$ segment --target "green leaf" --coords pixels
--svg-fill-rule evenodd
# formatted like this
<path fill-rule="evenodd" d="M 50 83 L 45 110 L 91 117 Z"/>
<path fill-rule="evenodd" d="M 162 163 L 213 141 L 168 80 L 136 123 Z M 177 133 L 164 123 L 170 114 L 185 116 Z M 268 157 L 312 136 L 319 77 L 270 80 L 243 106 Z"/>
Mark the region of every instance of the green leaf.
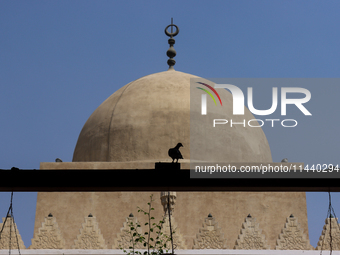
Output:
<path fill-rule="evenodd" d="M 150 231 L 153 232 L 153 228 L 150 228 Z"/>
<path fill-rule="evenodd" d="M 145 225 L 148 225 L 148 222 L 146 222 Z"/>
<path fill-rule="evenodd" d="M 144 247 L 146 247 L 147 243 L 144 243 Z"/>
<path fill-rule="evenodd" d="M 148 235 L 148 232 L 143 233 L 146 235 Z"/>
<path fill-rule="evenodd" d="M 156 219 L 153 217 L 151 217 L 151 219 Z"/>
<path fill-rule="evenodd" d="M 137 234 L 138 233 L 133 233 L 133 236 L 136 236 Z"/>

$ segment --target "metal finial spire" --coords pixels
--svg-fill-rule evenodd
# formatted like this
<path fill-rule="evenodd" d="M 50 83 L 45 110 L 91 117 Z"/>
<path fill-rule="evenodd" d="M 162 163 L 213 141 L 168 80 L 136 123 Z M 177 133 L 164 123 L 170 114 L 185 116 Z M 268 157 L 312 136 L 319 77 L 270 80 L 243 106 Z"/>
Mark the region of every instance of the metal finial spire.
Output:
<path fill-rule="evenodd" d="M 165 34 L 171 38 L 168 41 L 170 47 L 167 52 L 167 55 L 169 58 L 167 62 L 169 66 L 169 70 L 174 70 L 173 66 L 174 66 L 176 62 L 173 58 L 176 56 L 176 52 L 173 46 L 175 43 L 175 39 L 172 37 L 175 37 L 179 32 L 179 27 L 174 24 L 173 23 L 173 18 L 171 18 L 171 24 L 166 27 L 165 30 Z M 168 28 L 171 27 L 171 33 L 168 32 Z M 177 28 L 176 29 L 175 32 L 173 32 L 173 27 Z"/>

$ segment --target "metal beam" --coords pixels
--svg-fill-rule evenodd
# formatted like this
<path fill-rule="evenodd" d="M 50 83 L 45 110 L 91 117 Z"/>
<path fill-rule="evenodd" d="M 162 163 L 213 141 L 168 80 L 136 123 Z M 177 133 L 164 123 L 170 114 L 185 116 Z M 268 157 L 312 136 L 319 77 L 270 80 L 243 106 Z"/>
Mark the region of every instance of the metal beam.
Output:
<path fill-rule="evenodd" d="M 340 192 L 340 182 L 338 178 L 292 178 L 288 179 L 282 178 L 240 178 L 198 179 L 190 178 L 190 170 L 180 170 L 180 164 L 156 165 L 156 169 L 130 170 L 123 169 L 107 170 L 76 170 L 72 169 L 68 170 L 0 170 L 0 179 L 1 177 L 0 191 L 50 192 L 65 192 L 122 191 L 188 191 L 257 191 L 261 192 L 278 191 L 323 191 Z"/>

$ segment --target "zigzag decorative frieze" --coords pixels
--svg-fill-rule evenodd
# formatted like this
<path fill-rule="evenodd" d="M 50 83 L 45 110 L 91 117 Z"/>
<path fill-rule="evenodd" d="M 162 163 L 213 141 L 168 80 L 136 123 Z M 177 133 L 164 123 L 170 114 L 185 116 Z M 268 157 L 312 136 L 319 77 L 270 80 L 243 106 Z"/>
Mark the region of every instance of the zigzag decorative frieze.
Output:
<path fill-rule="evenodd" d="M 279 250 L 310 250 L 314 249 L 310 244 L 309 240 L 307 239 L 306 234 L 303 233 L 303 230 L 298 222 L 297 218 L 292 215 L 286 219 L 286 221 L 285 225 L 280 234 L 278 239 L 277 240 L 277 244 L 276 249 Z"/>
<path fill-rule="evenodd" d="M 23 249 L 27 248 L 24 245 L 23 241 L 15 223 L 14 222 L 13 218 L 10 216 L 5 217 L 7 218 L 2 218 L 2 222 L 0 225 L 0 230 L 3 229 L 1 234 L 0 237 L 0 249 L 10 249 L 8 248 L 15 249 Z M 18 246 L 19 243 L 19 248 Z"/>
<path fill-rule="evenodd" d="M 66 247 L 65 243 L 55 217 L 51 213 L 44 220 L 43 224 L 34 235 L 30 249 L 108 249 L 103 235 L 101 234 L 96 217 L 90 215 L 85 217 L 78 234 L 74 240 L 74 245 Z M 297 218 L 292 215 L 286 219 L 286 222 L 280 233 L 276 242 L 275 250 L 310 250 L 314 249 L 300 225 Z M 201 228 L 193 241 L 192 249 L 228 249 L 227 242 L 223 232 L 214 217 L 209 214 L 205 219 Z M 248 215 L 245 219 L 240 233 L 233 249 L 241 249 L 256 250 L 269 249 L 266 238 L 255 219 Z M 142 228 L 138 223 L 137 218 L 131 214 L 125 220 L 122 227 L 114 240 L 108 240 L 109 243 L 113 241 L 112 249 L 139 250 L 147 249 L 142 242 L 132 242 L 138 237 L 134 235 L 136 228 L 138 233 L 144 233 Z M 340 225 L 337 223 L 337 219 L 331 217 L 326 219 L 322 234 L 318 243 L 317 250 L 340 250 Z M 7 221 L 1 234 L 0 239 L 0 249 L 17 249 L 19 244 L 20 249 L 25 249 L 25 247 L 16 225 L 11 221 L 11 217 L 7 217 Z M 186 241 L 177 224 L 175 214 L 172 213 L 171 220 L 174 249 L 188 250 Z M 170 226 L 168 216 L 166 214 L 161 231 L 163 235 L 160 240 L 164 242 L 166 237 L 170 236 Z M 167 241 L 165 250 L 171 248 L 171 241 Z M 18 241 L 16 240 L 15 233 L 18 235 Z M 10 232 L 10 224 L 12 224 L 12 228 Z M 156 238 L 152 234 L 151 238 Z M 3 223 L 0 226 L 2 229 Z"/>
<path fill-rule="evenodd" d="M 245 249 L 256 250 L 269 249 L 269 247 L 266 242 L 265 236 L 262 233 L 261 235 L 262 231 L 259 227 L 259 223 L 256 223 L 256 218 L 251 218 L 253 217 L 249 214 L 245 219 L 245 221 L 242 225 L 241 233 L 236 241 L 236 246 L 235 244 L 234 249 Z"/>
<path fill-rule="evenodd" d="M 82 225 L 82 228 L 80 229 L 80 233 L 75 241 L 73 248 L 78 249 L 107 249 L 107 246 L 98 226 L 98 224 L 95 217 L 91 215 L 93 214 L 89 214 L 88 217 L 85 217 L 85 221 Z"/>
<path fill-rule="evenodd" d="M 126 219 L 124 223 L 123 222 L 123 227 L 120 229 L 120 233 L 117 234 L 117 240 L 116 238 L 115 243 L 112 247 L 112 249 L 121 249 L 119 248 L 126 249 L 132 249 L 132 247 L 135 249 L 142 249 L 146 247 L 143 247 L 141 242 L 138 242 L 134 244 L 133 240 L 135 240 L 135 238 L 133 235 L 133 230 L 131 230 L 131 227 L 135 227 L 138 233 L 141 233 L 141 228 L 136 228 L 137 227 L 138 221 L 136 217 L 131 213 Z"/>
<path fill-rule="evenodd" d="M 222 229 L 218 227 L 218 224 L 215 219 L 210 213 L 207 218 L 206 217 L 202 228 L 200 228 L 196 238 L 194 241 L 193 249 L 227 249 L 226 240 L 224 237 L 224 235 L 221 230 Z"/>
<path fill-rule="evenodd" d="M 340 227 L 338 223 L 338 219 L 333 217 L 331 214 L 331 217 L 325 220 L 325 224 L 323 228 L 322 233 L 320 237 L 317 245 L 316 250 L 332 250 L 340 250 Z"/>
<path fill-rule="evenodd" d="M 180 232 L 176 222 L 174 216 L 171 216 L 171 229 L 173 233 L 172 237 L 173 239 L 174 249 L 187 249 L 183 236 Z M 163 234 L 167 236 L 170 236 L 170 224 L 168 215 L 165 216 L 164 221 L 162 229 Z M 171 241 L 168 241 L 166 244 L 168 248 L 171 248 Z"/>
<path fill-rule="evenodd" d="M 45 221 L 42 223 L 42 227 L 38 229 L 38 234 L 37 232 L 32 240 L 32 245 L 29 247 L 32 249 L 61 249 L 65 248 L 65 241 L 62 237 L 61 232 L 55 218 L 52 214 L 49 214 L 48 217 L 45 217 Z"/>

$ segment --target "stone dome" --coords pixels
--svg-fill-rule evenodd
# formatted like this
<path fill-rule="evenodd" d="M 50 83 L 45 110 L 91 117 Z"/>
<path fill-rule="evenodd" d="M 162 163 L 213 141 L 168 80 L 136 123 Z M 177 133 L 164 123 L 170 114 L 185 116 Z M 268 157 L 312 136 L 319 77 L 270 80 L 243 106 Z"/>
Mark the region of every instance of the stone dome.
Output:
<path fill-rule="evenodd" d="M 200 101 L 190 103 L 190 79 L 200 77 L 173 70 L 168 70 L 146 76 L 129 83 L 114 93 L 108 98 L 94 111 L 85 124 L 79 136 L 73 157 L 73 162 L 92 162 L 96 161 L 107 162 L 148 161 L 158 162 L 171 161 L 168 155 L 168 149 L 174 147 L 179 141 L 185 146 L 180 148 L 185 162 L 190 159 L 190 149 L 199 155 L 198 160 L 212 161 L 247 162 L 272 162 L 271 154 L 268 142 L 261 128 L 237 127 L 219 127 L 219 132 L 212 132 L 208 130 L 203 130 L 201 125 L 190 125 L 190 120 L 196 119 L 200 114 L 199 110 L 192 109 L 200 109 Z M 224 107 L 215 108 L 230 119 L 232 106 L 232 94 L 224 89 L 220 95 Z M 209 132 L 209 139 L 204 140 L 195 139 L 190 142 L 190 133 L 196 137 L 202 137 Z M 246 107 L 244 119 L 256 119 Z M 203 93 L 195 89 L 195 93 Z"/>

